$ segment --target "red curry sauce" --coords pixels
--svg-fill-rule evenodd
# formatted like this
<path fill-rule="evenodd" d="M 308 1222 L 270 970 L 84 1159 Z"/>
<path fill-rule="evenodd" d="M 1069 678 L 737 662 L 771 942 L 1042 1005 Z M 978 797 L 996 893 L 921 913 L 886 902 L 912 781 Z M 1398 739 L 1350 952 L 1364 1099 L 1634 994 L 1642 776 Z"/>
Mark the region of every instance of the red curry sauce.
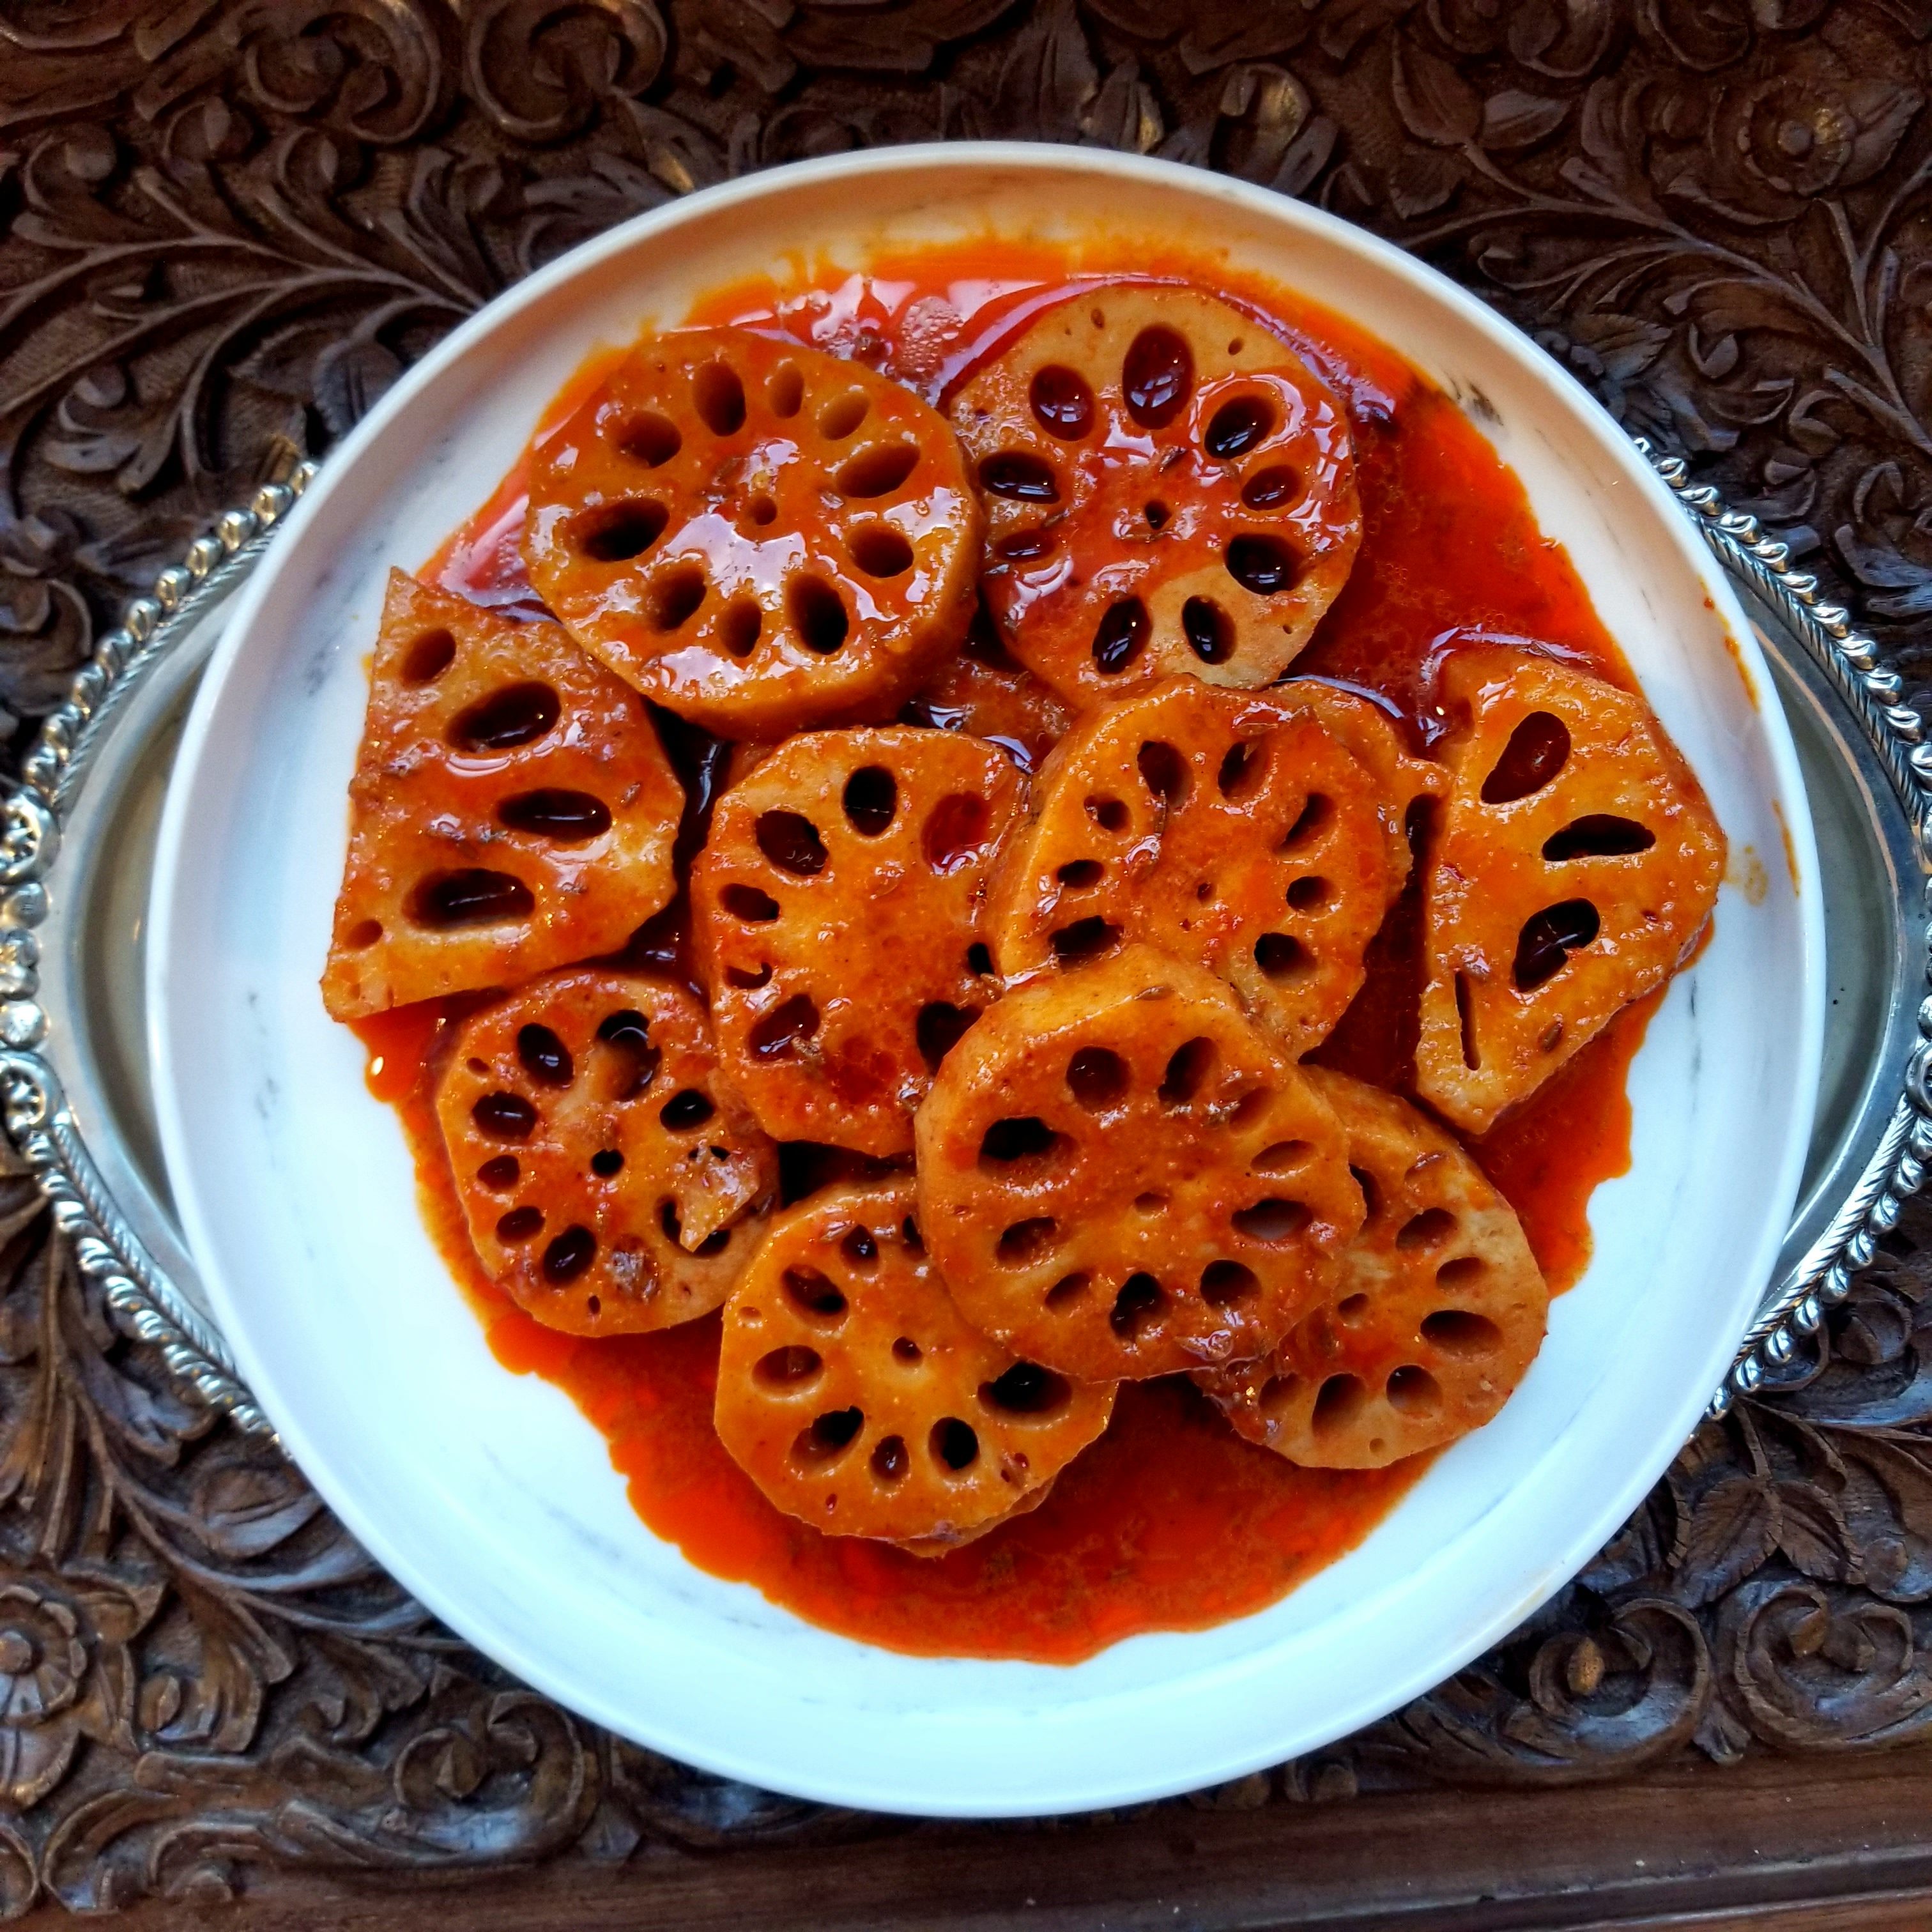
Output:
<path fill-rule="evenodd" d="M 415 1155 L 424 1220 L 506 1368 L 539 1375 L 567 1392 L 604 1437 L 640 1518 L 707 1572 L 754 1584 L 770 1600 L 825 1628 L 904 1652 L 1073 1662 L 1136 1632 L 1204 1628 L 1262 1608 L 1361 1540 L 1421 1474 L 1426 1456 L 1377 1472 L 1305 1471 L 1239 1439 L 1183 1378 L 1124 1387 L 1107 1435 L 1063 1474 L 1043 1507 L 938 1560 L 815 1531 L 776 1511 L 724 1453 L 710 1420 L 720 1329 L 716 1316 L 659 1334 L 587 1341 L 543 1329 L 493 1287 L 471 1252 L 430 1102 L 442 1010 L 432 1004 L 362 1022 L 373 1093 L 396 1106 Z M 1454 403 L 1427 386 L 1390 350 L 1330 314 L 1226 271 L 1135 250 L 1136 278 L 1195 278 L 1260 314 L 1298 346 L 1350 406 L 1365 533 L 1351 581 L 1294 667 L 1378 694 L 1426 745 L 1443 729 L 1430 694 L 1434 666 L 1448 647 L 1470 634 L 1535 638 L 1625 686 L 1631 676 L 1561 547 L 1541 536 L 1520 484 Z M 938 400 L 1019 326 L 1106 266 L 1028 248 L 989 244 L 875 263 L 866 275 L 824 271 L 721 291 L 691 318 L 776 330 L 871 363 Z M 1630 1162 L 1627 1072 L 1660 994 L 1634 1006 L 1471 1150 L 1516 1210 L 1553 1290 L 1573 1285 L 1589 1260 L 1588 1198 Z M 1392 1088 L 1412 1086 L 1420 977 L 1419 878 L 1377 936 L 1364 991 L 1316 1059 Z M 525 500 L 519 467 L 425 566 L 422 576 L 517 616 L 542 614 L 517 553 Z M 561 421 L 610 364 L 594 356 L 552 405 L 545 422 Z M 674 968 L 681 949 L 661 934 L 639 956 Z"/>

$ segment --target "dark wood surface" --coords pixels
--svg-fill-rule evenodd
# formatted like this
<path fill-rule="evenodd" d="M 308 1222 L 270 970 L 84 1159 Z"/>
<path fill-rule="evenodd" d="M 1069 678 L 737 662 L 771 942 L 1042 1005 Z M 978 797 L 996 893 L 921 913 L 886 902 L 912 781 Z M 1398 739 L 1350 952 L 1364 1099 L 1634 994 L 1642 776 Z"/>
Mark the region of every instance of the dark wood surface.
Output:
<path fill-rule="evenodd" d="M 0 0 L 0 724 L 21 742 L 122 601 L 258 478 L 336 440 L 415 355 L 521 272 L 616 220 L 729 174 L 857 143 L 1013 135 L 1154 151 L 1301 194 L 1405 244 L 1493 302 L 1639 429 L 1760 515 L 1878 636 L 1916 702 L 1932 678 L 1932 441 L 1925 388 L 1932 330 L 1932 6 L 1899 0 Z M 598 1734 L 516 1687 L 435 1627 L 354 1548 L 293 1469 L 188 1406 L 81 1283 L 24 1180 L 0 1178 L 0 1910 L 123 1908 L 129 1924 L 373 1927 L 435 1911 L 470 1924 L 878 1926 L 1923 1927 L 1932 1920 L 1932 1214 L 1914 1206 L 1789 1387 L 1702 1430 L 1612 1546 L 1490 1659 L 1358 1738 L 1220 1791 L 1108 1818 L 970 1828 L 854 1817 L 720 1784 Z"/>

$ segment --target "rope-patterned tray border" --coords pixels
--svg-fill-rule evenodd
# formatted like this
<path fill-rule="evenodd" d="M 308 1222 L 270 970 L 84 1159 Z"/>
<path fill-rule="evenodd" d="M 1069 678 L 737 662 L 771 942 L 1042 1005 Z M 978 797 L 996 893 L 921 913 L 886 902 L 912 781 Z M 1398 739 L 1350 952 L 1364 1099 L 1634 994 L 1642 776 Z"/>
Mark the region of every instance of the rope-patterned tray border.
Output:
<path fill-rule="evenodd" d="M 156 1347 L 182 1389 L 251 1435 L 273 1438 L 272 1427 L 240 1380 L 224 1339 L 148 1255 L 103 1184 L 52 1067 L 38 1050 L 47 1036 L 48 1018 L 38 1001 L 39 927 L 49 910 L 45 877 L 58 850 L 63 819 L 113 718 L 138 684 L 252 568 L 316 472 L 306 461 L 194 541 L 101 640 L 24 759 L 19 782 L 0 806 L 0 1109 L 8 1136 L 35 1177 L 84 1274 L 98 1283 L 122 1332 Z M 1932 750 L 1918 712 L 1899 703 L 1900 682 L 1840 605 L 1820 601 L 1816 578 L 1790 568 L 1788 547 L 1762 535 L 1756 518 L 1726 509 L 1714 488 L 1692 484 L 1684 462 L 1636 442 L 1685 510 L 1719 561 L 1772 608 L 1831 681 L 1880 757 L 1909 821 L 1922 866 L 1932 872 Z M 1886 1136 L 1797 1277 L 1760 1310 L 1711 1409 L 1715 1415 L 1775 1378 L 1871 1259 L 1932 1159 L 1932 998 L 1918 1007 L 1919 1038 L 1900 1076 L 1899 1098 Z"/>

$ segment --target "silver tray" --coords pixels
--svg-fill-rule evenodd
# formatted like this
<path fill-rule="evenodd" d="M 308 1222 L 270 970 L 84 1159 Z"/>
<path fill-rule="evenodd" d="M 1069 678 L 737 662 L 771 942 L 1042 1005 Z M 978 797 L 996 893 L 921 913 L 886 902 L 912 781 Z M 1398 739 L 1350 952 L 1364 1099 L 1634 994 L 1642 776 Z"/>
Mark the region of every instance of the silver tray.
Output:
<path fill-rule="evenodd" d="M 21 781 L 0 806 L 0 1097 L 6 1128 L 124 1331 L 158 1348 L 184 1389 L 253 1435 L 274 1433 L 236 1371 L 176 1225 L 158 1148 L 147 1072 L 142 973 L 146 896 L 161 801 L 188 704 L 223 625 L 224 608 L 315 472 L 306 464 L 218 522 L 102 640 L 23 762 Z M 1639 444 L 1738 587 L 1760 638 L 1798 747 L 1817 832 L 1825 903 L 1830 1000 L 1820 1103 L 1798 1206 L 1759 1312 L 1711 1409 L 1778 1383 L 1922 1180 L 1932 1152 L 1932 1000 L 1927 1000 L 1928 854 L 1932 854 L 1932 752 L 1916 712 L 1899 704 L 1900 683 L 1840 608 L 1819 601 L 1816 580 L 1790 569 L 1786 550 L 1640 440 Z"/>

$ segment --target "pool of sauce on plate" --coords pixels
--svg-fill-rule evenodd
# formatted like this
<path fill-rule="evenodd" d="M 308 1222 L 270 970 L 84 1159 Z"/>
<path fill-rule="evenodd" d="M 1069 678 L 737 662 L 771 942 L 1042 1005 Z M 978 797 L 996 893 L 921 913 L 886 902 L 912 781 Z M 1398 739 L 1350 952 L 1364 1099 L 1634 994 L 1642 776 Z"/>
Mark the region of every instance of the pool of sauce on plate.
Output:
<path fill-rule="evenodd" d="M 1264 1607 L 1360 1541 L 1422 1473 L 1427 1456 L 1373 1472 L 1304 1471 L 1237 1438 L 1183 1378 L 1125 1386 L 1106 1436 L 1064 1473 L 1042 1508 L 938 1560 L 818 1532 L 776 1511 L 724 1452 L 710 1421 L 720 1329 L 716 1316 L 657 1335 L 586 1341 L 543 1329 L 496 1290 L 474 1259 L 436 1130 L 430 1098 L 439 1048 L 454 1006 L 431 1003 L 361 1022 L 372 1093 L 396 1107 L 415 1155 L 424 1220 L 506 1367 L 538 1375 L 567 1392 L 604 1437 L 640 1518 L 712 1574 L 752 1583 L 771 1600 L 824 1627 L 902 1652 L 1071 1663 L 1136 1632 L 1204 1628 Z M 1539 532 L 1520 485 L 1455 404 L 1344 320 L 1228 269 L 1135 248 L 1136 280 L 1196 279 L 1264 318 L 1296 346 L 1345 400 L 1354 430 L 1365 535 L 1351 580 L 1294 668 L 1372 692 L 1426 746 L 1445 728 L 1432 697 L 1435 668 L 1460 638 L 1535 638 L 1620 685 L 1633 681 L 1563 550 Z M 752 282 L 712 296 L 690 320 L 775 330 L 869 363 L 938 401 L 1033 315 L 1106 273 L 1106 262 L 992 242 L 875 262 L 866 274 L 802 267 L 787 285 Z M 1553 1289 L 1573 1285 L 1590 1258 L 1589 1196 L 1630 1163 L 1627 1072 L 1660 994 L 1632 1006 L 1471 1150 L 1516 1210 Z M 1412 1085 L 1421 973 L 1419 881 L 1414 879 L 1372 946 L 1365 988 L 1316 1059 L 1389 1088 Z M 422 577 L 521 618 L 543 615 L 517 552 L 526 495 L 520 466 L 423 568 Z M 656 714 L 690 796 L 679 842 L 681 868 L 700 844 L 729 751 L 700 730 Z M 681 900 L 634 940 L 628 963 L 689 979 Z M 545 428 L 567 417 L 610 364 L 593 356 L 546 412 Z M 810 1152 L 787 1150 L 792 1193 L 817 1178 Z"/>

